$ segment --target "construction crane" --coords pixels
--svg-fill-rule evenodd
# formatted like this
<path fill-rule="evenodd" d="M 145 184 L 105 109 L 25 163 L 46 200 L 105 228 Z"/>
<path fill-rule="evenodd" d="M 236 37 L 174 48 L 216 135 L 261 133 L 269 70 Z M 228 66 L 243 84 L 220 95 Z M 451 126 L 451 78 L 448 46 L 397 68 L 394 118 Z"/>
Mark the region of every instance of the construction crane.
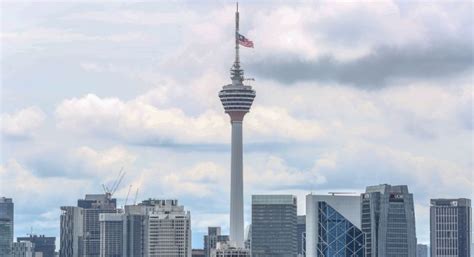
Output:
<path fill-rule="evenodd" d="M 102 184 L 103 189 L 107 197 L 110 198 L 112 197 L 118 188 L 123 179 L 125 175 L 125 172 L 123 172 L 123 167 L 121 167 L 117 178 L 114 182 L 110 188 L 104 184 Z"/>
<path fill-rule="evenodd" d="M 128 190 L 124 205 L 125 207 L 127 204 L 130 192 L 132 188 L 132 185 L 130 185 Z"/>
<path fill-rule="evenodd" d="M 139 188 L 138 186 L 135 194 L 134 203 L 135 206 L 136 204 L 137 198 L 139 190 Z"/>

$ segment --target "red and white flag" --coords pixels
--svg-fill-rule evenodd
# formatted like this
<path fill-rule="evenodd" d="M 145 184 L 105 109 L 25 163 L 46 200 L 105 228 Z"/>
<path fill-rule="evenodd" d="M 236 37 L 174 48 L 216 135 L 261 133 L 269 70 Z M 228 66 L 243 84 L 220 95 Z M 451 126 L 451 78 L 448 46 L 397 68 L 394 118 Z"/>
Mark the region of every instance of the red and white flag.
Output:
<path fill-rule="evenodd" d="M 254 46 L 253 41 L 252 41 L 248 39 L 244 36 L 239 33 L 238 34 L 238 40 L 239 44 L 245 47 L 253 48 Z"/>

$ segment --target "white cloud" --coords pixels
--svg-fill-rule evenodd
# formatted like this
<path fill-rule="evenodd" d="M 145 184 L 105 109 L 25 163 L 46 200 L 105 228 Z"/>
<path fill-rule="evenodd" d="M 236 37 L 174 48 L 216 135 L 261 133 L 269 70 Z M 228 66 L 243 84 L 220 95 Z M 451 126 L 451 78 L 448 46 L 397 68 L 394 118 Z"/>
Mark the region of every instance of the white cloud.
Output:
<path fill-rule="evenodd" d="M 82 164 L 84 174 L 91 177 L 100 177 L 101 179 L 109 181 L 117 178 L 117 175 L 122 168 L 127 173 L 133 172 L 133 166 L 137 158 L 133 153 L 129 152 L 126 148 L 119 146 L 114 147 L 102 150 L 97 150 L 87 146 L 82 146 L 72 151 L 72 158 Z"/>
<path fill-rule="evenodd" d="M 65 100 L 57 107 L 56 112 L 59 127 L 64 129 L 95 134 L 100 136 L 117 137 L 127 141 L 151 144 L 166 143 L 211 143 L 227 141 L 230 126 L 228 119 L 224 113 L 209 110 L 194 116 L 188 115 L 178 108 L 158 108 L 143 101 L 143 96 L 131 101 L 124 102 L 117 98 L 100 98 L 93 94 L 89 94 L 83 97 Z M 248 117 L 249 140 L 259 141 L 259 138 L 280 140 L 290 139 L 295 140 L 311 140 L 317 138 L 322 134 L 322 130 L 316 122 L 307 120 L 299 120 L 294 118 L 282 109 L 271 107 L 257 106 Z"/>
<path fill-rule="evenodd" d="M 2 114 L 0 117 L 0 122 L 3 134 L 7 136 L 24 138 L 33 136 L 38 128 L 40 127 L 45 119 L 45 115 L 40 108 L 35 106 L 33 106 L 20 110 L 12 114 Z"/>

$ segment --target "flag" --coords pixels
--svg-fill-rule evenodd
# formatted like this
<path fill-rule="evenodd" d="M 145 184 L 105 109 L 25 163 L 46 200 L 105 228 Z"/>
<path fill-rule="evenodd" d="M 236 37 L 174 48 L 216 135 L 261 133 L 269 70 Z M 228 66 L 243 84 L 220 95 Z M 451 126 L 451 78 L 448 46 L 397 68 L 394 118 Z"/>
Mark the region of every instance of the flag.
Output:
<path fill-rule="evenodd" d="M 238 43 L 243 46 L 246 47 L 253 48 L 254 46 L 253 41 L 252 41 L 248 39 L 244 36 L 239 33 L 238 34 Z"/>

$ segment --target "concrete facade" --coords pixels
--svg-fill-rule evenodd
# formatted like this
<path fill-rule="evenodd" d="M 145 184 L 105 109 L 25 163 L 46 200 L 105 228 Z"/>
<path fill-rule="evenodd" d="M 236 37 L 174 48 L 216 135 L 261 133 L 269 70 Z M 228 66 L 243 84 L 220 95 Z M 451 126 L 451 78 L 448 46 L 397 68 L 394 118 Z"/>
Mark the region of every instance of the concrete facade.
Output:
<path fill-rule="evenodd" d="M 236 243 L 240 247 L 244 247 L 244 230 L 243 174 L 242 132 L 243 124 L 243 120 L 245 115 L 250 109 L 256 94 L 252 87 L 243 84 L 244 79 L 243 72 L 240 66 L 239 53 L 238 33 L 239 27 L 239 13 L 237 9 L 235 18 L 236 26 L 235 51 L 236 51 L 234 64 L 231 69 L 231 76 L 232 84 L 225 85 L 219 93 L 219 97 L 223 105 L 225 112 L 230 116 L 232 132 L 231 153 L 231 173 L 230 216 L 230 240 Z"/>
<path fill-rule="evenodd" d="M 430 252 L 432 257 L 471 257 L 471 248 L 470 250 L 472 227 L 472 217 L 471 202 L 469 199 L 462 198 L 458 199 L 431 199 L 430 216 L 430 234 L 431 248 Z"/>

